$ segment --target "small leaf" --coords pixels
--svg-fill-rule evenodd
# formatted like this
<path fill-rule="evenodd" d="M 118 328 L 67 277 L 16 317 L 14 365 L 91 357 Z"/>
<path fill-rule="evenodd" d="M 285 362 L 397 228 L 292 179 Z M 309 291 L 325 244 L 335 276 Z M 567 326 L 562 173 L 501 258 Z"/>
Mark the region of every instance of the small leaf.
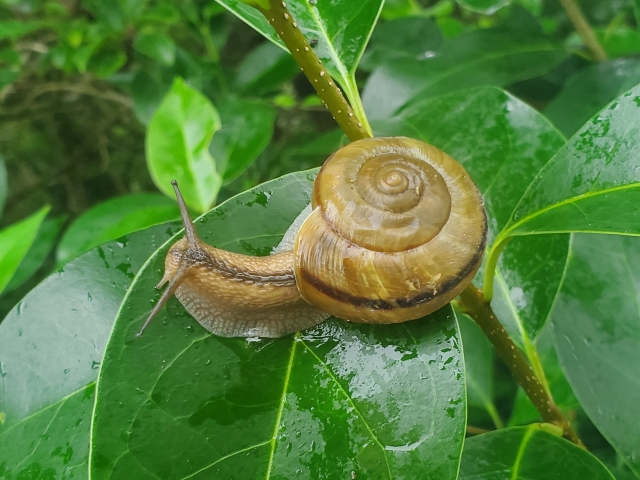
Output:
<path fill-rule="evenodd" d="M 149 124 L 157 108 L 159 107 L 171 85 L 152 75 L 147 70 L 139 70 L 134 76 L 130 85 L 132 99 L 134 103 L 134 110 L 138 119 L 145 125 Z"/>
<path fill-rule="evenodd" d="M 31 216 L 8 227 L 0 231 L 0 292 L 2 292 L 18 268 L 20 263 L 27 253 L 35 238 L 39 228 L 46 215 L 49 210 L 48 206 L 42 208 Z"/>
<path fill-rule="evenodd" d="M 525 480 L 615 480 L 601 462 L 587 451 L 559 437 L 546 432 L 537 425 L 526 427 L 508 428 L 466 439 L 459 475 L 459 480 L 494 480 L 498 479 Z"/>
<path fill-rule="evenodd" d="M 39 20 L 7 20 L 3 21 L 0 21 L 0 40 L 9 39 L 14 40 L 24 35 L 47 27 L 47 23 Z"/>
<path fill-rule="evenodd" d="M 32 276 L 42 265 L 54 246 L 59 234 L 65 219 L 63 217 L 45 219 L 41 224 L 37 234 L 30 248 L 20 264 L 14 275 L 5 289 L 4 292 L 10 291 L 20 286 Z"/>
<path fill-rule="evenodd" d="M 229 183 L 243 173 L 256 159 L 268 145 L 272 137 L 276 113 L 274 108 L 265 102 L 257 100 L 233 99 L 220 105 L 220 112 L 222 127 L 213 137 L 209 150 L 216 162 L 217 169 L 223 176 L 224 183 Z"/>
<path fill-rule="evenodd" d="M 640 403 L 640 313 L 638 306 L 640 299 L 640 239 L 635 237 L 574 234 L 567 270 L 552 317 L 554 336 L 561 365 L 581 405 L 597 428 L 623 458 L 626 464 L 640 477 L 640 445 L 639 441 L 640 423 L 637 407 Z"/>
<path fill-rule="evenodd" d="M 373 71 L 364 88 L 363 97 L 365 108 L 371 120 L 388 118 L 406 105 L 414 105 L 420 100 L 453 91 L 482 85 L 501 86 L 540 75 L 554 68 L 567 57 L 567 53 L 545 38 L 525 32 L 516 32 L 495 28 L 467 33 L 448 40 L 427 59 L 397 59 L 386 62 Z"/>
<path fill-rule="evenodd" d="M 510 4 L 512 0 L 457 0 L 458 4 L 462 7 L 472 11 L 478 13 L 486 15 L 490 15 L 496 12 L 500 9 Z"/>
<path fill-rule="evenodd" d="M 640 82 L 640 59 L 620 59 L 612 61 L 603 62 L 590 66 L 569 77 L 562 90 L 549 104 L 544 111 L 545 115 L 567 136 L 571 136 L 586 122 L 610 102 L 629 89 Z"/>
<path fill-rule="evenodd" d="M 134 274 L 157 247 L 179 229 L 175 226 L 164 225 L 131 235 L 124 243 L 103 245 L 66 265 L 63 270 L 50 276 L 28 294 L 8 315 L 0 326 L 0 374 L 2 389 L 0 406 L 0 475 L 6 478 L 39 478 L 39 472 L 46 472 L 47 478 L 87 478 L 91 417 L 95 399 L 95 385 L 104 350 L 117 311 Z"/>
<path fill-rule="evenodd" d="M 134 48 L 139 52 L 164 65 L 169 66 L 173 65 L 175 61 L 175 57 L 176 49 L 173 40 L 169 37 L 160 33 L 151 33 L 147 34 L 143 33 L 139 33 L 136 37 L 134 44 Z"/>
<path fill-rule="evenodd" d="M 260 45 L 247 56 L 236 71 L 235 81 L 239 91 L 245 94 L 260 95 L 274 91 L 281 88 L 282 84 L 296 76 L 300 71 L 298 66 L 291 56 L 281 48 L 270 42 L 265 42 Z"/>
<path fill-rule="evenodd" d="M 63 265 L 78 256 L 97 246 L 151 226 L 179 219 L 179 211 L 176 203 L 167 197 L 160 195 L 142 193 L 113 198 L 93 207 L 75 220 L 64 233 L 57 250 L 57 260 L 59 265 Z"/>
<path fill-rule="evenodd" d="M 214 133 L 220 128 L 220 120 L 216 110 L 209 100 L 200 93 L 190 87 L 180 78 L 176 78 L 171 88 L 154 114 L 148 127 L 146 139 L 146 154 L 148 167 L 156 186 L 169 197 L 173 199 L 174 193 L 170 182 L 175 179 L 179 182 L 183 195 L 188 206 L 200 212 L 207 211 L 215 200 L 222 182 L 221 175 L 217 172 L 214 160 L 209 153 L 208 148 Z"/>
<path fill-rule="evenodd" d="M 454 478 L 458 466 L 465 421 L 463 369 L 456 322 L 449 306 L 426 319 L 396 325 L 365 325 L 332 320 L 300 334 L 248 343 L 246 339 L 222 338 L 207 333 L 174 298 L 138 340 L 135 335 L 158 294 L 154 287 L 161 275 L 165 247 L 141 270 L 118 316 L 101 370 L 93 429 L 91 476 L 94 480 L 144 475 L 145 470 L 160 478 L 184 478 L 197 473 L 204 478 L 311 478 L 315 475 L 324 478 Z M 233 198 L 194 223 L 204 241 L 235 252 L 268 254 L 292 221 L 308 203 L 316 170 L 288 175 Z"/>
<path fill-rule="evenodd" d="M 330 74 L 342 87 L 354 110 L 358 111 L 361 107 L 360 97 L 355 80 L 355 72 L 383 5 L 383 0 L 339 0 L 312 2 L 305 0 L 287 1 L 287 7 L 301 31 L 309 41 L 317 42 L 314 51 Z M 215 0 L 221 5 L 262 34 L 268 39 L 284 48 L 284 45 L 268 22 L 259 11 L 237 0 Z"/>

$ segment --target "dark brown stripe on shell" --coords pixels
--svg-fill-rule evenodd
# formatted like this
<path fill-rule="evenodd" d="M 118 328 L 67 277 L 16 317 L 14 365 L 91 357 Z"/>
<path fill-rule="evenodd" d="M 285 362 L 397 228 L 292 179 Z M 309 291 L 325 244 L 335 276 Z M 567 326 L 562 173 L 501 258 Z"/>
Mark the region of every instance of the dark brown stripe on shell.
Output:
<path fill-rule="evenodd" d="M 434 289 L 422 292 L 412 297 L 404 298 L 398 298 L 393 300 L 371 299 L 364 297 L 359 297 L 334 287 L 326 283 L 314 276 L 306 270 L 300 270 L 305 281 L 312 285 L 319 291 L 329 297 L 345 303 L 360 307 L 367 307 L 376 310 L 390 310 L 398 308 L 408 308 L 422 304 L 431 300 L 438 294 L 442 295 L 447 293 L 453 289 L 476 268 L 477 265 L 482 259 L 486 245 L 487 233 L 487 222 L 485 213 L 484 230 L 480 245 L 472 259 L 464 267 L 459 274 L 442 283 L 439 289 Z"/>

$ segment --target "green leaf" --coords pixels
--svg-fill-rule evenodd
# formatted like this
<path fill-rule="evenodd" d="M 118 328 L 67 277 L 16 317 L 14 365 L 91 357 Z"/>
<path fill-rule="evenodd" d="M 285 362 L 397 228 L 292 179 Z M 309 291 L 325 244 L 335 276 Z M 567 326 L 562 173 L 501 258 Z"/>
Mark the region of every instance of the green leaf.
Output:
<path fill-rule="evenodd" d="M 297 64 L 287 52 L 270 42 L 264 42 L 247 55 L 236 71 L 235 83 L 240 93 L 254 95 L 261 95 L 280 89 L 283 83 L 290 80 L 298 74 L 300 70 Z"/>
<path fill-rule="evenodd" d="M 355 79 L 355 72 L 383 5 L 383 0 L 340 0 L 312 2 L 305 0 L 294 0 L 287 2 L 287 7 L 301 31 L 309 41 L 317 42 L 314 51 L 333 78 L 339 82 L 356 113 L 361 110 L 361 101 Z M 268 39 L 284 48 L 283 44 L 261 13 L 237 0 L 215 0 L 232 13 L 261 33 Z"/>
<path fill-rule="evenodd" d="M 611 101 L 640 82 L 640 59 L 619 59 L 612 61 L 602 62 L 588 67 L 575 74 L 567 80 L 562 90 L 548 105 L 543 112 L 566 136 L 571 136 L 586 122 Z"/>
<path fill-rule="evenodd" d="M 3 292 L 10 291 L 18 287 L 30 278 L 43 264 L 48 255 L 52 251 L 65 219 L 64 217 L 58 217 L 44 220 L 40 226 L 37 234 L 27 253 L 20 263 L 18 268 Z"/>
<path fill-rule="evenodd" d="M 478 186 L 483 195 L 489 220 L 489 246 L 509 220 L 515 206 L 535 176 L 564 142 L 562 135 L 540 114 L 516 98 L 498 89 L 483 87 L 432 98 L 413 105 L 389 120 L 372 123 L 376 135 L 403 135 L 424 140 L 445 151 L 462 164 Z M 493 306 L 508 332 L 525 348 L 546 322 L 560 282 L 568 248 L 568 237 L 563 235 L 522 239 L 512 243 L 498 266 L 497 292 Z"/>
<path fill-rule="evenodd" d="M 640 158 L 637 153 L 640 136 L 640 86 L 636 86 L 610 104 L 574 135 L 543 169 L 524 194 L 507 226 L 500 235 L 500 241 L 504 241 L 508 236 L 577 231 L 599 233 L 613 233 L 640 234 L 640 215 L 638 215 L 640 202 Z"/>
<path fill-rule="evenodd" d="M 259 100 L 234 99 L 221 104 L 219 112 L 221 117 L 222 127 L 214 136 L 210 145 L 209 150 L 216 162 L 217 170 L 222 174 L 224 183 L 229 183 L 243 173 L 256 159 L 268 145 L 272 137 L 276 113 L 274 108 L 267 103 Z"/>
<path fill-rule="evenodd" d="M 161 33 L 151 33 L 147 34 L 143 33 L 139 33 L 135 38 L 134 47 L 137 51 L 163 65 L 169 66 L 174 65 L 176 49 L 173 40 L 168 36 Z"/>
<path fill-rule="evenodd" d="M 473 407 L 483 409 L 489 417 L 496 428 L 502 428 L 503 424 L 494 402 L 494 351 L 492 345 L 477 324 L 467 316 L 463 314 L 457 314 L 461 335 L 463 340 L 468 408 Z"/>
<path fill-rule="evenodd" d="M 145 70 L 139 70 L 133 77 L 130 86 L 132 99 L 134 103 L 134 111 L 138 119 L 145 125 L 149 124 L 156 110 L 162 102 L 167 92 L 171 86 Z"/>
<path fill-rule="evenodd" d="M 2 389 L 0 397 L 0 475 L 4 478 L 87 478 L 89 446 L 89 435 L 96 379 L 106 343 L 117 311 L 134 274 L 154 250 L 178 229 L 165 225 L 134 234 L 118 243 L 114 242 L 97 248 L 67 265 L 60 272 L 53 274 L 27 295 L 9 314 L 0 326 L 0 374 Z"/>
<path fill-rule="evenodd" d="M 385 62 L 372 72 L 363 90 L 363 101 L 370 120 L 388 118 L 406 105 L 413 105 L 423 99 L 466 88 L 485 85 L 502 86 L 546 73 L 564 60 L 568 54 L 545 38 L 525 32 L 516 32 L 494 28 L 467 33 L 445 41 L 442 47 L 427 59 L 398 59 Z"/>
<path fill-rule="evenodd" d="M 2 213 L 6 199 L 8 191 L 8 182 L 6 166 L 4 161 L 0 158 L 0 214 Z"/>
<path fill-rule="evenodd" d="M 360 67 L 366 70 L 372 70 L 380 64 L 394 59 L 403 58 L 418 60 L 423 60 L 440 48 L 443 42 L 442 33 L 434 21 L 424 17 L 405 17 L 379 24 L 372 33 L 369 47 L 363 57 Z"/>
<path fill-rule="evenodd" d="M 149 125 L 146 138 L 146 154 L 148 167 L 155 184 L 164 193 L 173 199 L 174 195 L 170 182 L 175 179 L 179 182 L 187 205 L 200 212 L 206 211 L 214 202 L 222 182 L 221 176 L 216 170 L 215 163 L 208 150 L 214 132 L 220 128 L 220 120 L 216 109 L 206 97 L 190 87 L 181 78 L 176 78 L 171 88 L 167 93 L 162 103 L 156 110 Z"/>
<path fill-rule="evenodd" d="M 29 217 L 14 224 L 0 231 L 0 294 L 9 282 L 27 253 L 35 238 L 41 224 L 49 210 L 48 206 L 40 209 Z"/>
<path fill-rule="evenodd" d="M 126 64 L 127 58 L 126 54 L 122 51 L 105 50 L 101 51 L 91 57 L 87 65 L 87 70 L 93 73 L 100 78 L 107 78 L 114 74 L 122 67 Z"/>
<path fill-rule="evenodd" d="M 457 0 L 457 3 L 462 7 L 472 11 L 478 13 L 486 15 L 490 15 L 494 13 L 500 9 L 510 4 L 512 0 Z"/>
<path fill-rule="evenodd" d="M 39 20 L 5 20 L 0 22 L 0 40 L 9 39 L 14 40 L 24 35 L 47 27 L 47 23 Z"/>
<path fill-rule="evenodd" d="M 120 311 L 101 368 L 93 428 L 91 478 L 183 478 L 190 475 L 205 478 L 314 478 L 349 478 L 352 474 L 362 478 L 455 478 L 464 433 L 465 409 L 462 360 L 456 322 L 449 306 L 426 319 L 395 325 L 365 325 L 332 320 L 300 334 L 258 341 L 214 337 L 197 324 L 174 298 L 139 339 L 135 336 L 159 293 L 153 289 L 161 276 L 166 246 L 141 270 Z M 194 223 L 204 241 L 235 252 L 269 254 L 293 219 L 308 202 L 316 170 L 284 176 L 227 201 Z"/>
<path fill-rule="evenodd" d="M 640 313 L 638 309 L 640 277 L 640 239 L 633 237 L 575 234 L 573 238 L 566 275 L 552 317 L 556 346 L 561 365 L 581 405 L 601 433 L 616 449 L 636 475 L 640 477 L 640 444 L 638 440 L 640 421 L 637 411 L 640 399 Z"/>
<path fill-rule="evenodd" d="M 162 195 L 142 193 L 112 198 L 90 209 L 75 220 L 64 233 L 57 250 L 57 263 L 62 265 L 97 246 L 143 229 L 180 218 L 177 204 L 172 200 Z"/>
<path fill-rule="evenodd" d="M 585 450 L 561 438 L 546 432 L 535 424 L 528 427 L 508 428 L 466 439 L 460 470 L 459 480 L 489 480 L 506 479 L 519 480 L 615 480 L 598 459 Z"/>

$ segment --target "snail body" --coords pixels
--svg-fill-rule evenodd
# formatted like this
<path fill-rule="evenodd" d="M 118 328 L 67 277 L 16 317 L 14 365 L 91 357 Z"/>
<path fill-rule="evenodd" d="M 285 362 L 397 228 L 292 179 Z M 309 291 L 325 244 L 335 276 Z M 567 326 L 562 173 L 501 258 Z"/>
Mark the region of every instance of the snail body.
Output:
<path fill-rule="evenodd" d="M 471 280 L 481 264 L 486 242 L 487 221 L 480 193 L 463 167 L 445 153 L 423 142 L 403 137 L 361 139 L 340 149 L 325 162 L 314 184 L 311 213 L 288 232 L 294 248 L 265 257 L 252 257 L 219 250 L 197 239 L 178 189 L 174 183 L 185 225 L 186 237 L 173 245 L 167 256 L 162 283 L 171 282 L 148 318 L 147 324 L 174 292 L 186 309 L 208 330 L 220 336 L 250 336 L 277 337 L 318 324 L 331 315 L 350 321 L 373 323 L 396 323 L 420 318 L 442 307 L 458 295 Z"/>

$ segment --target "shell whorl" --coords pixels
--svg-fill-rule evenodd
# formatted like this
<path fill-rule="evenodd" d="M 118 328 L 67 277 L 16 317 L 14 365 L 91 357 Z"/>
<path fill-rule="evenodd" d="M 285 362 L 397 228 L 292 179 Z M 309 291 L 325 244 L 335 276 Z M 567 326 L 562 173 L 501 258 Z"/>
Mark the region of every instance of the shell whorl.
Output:
<path fill-rule="evenodd" d="M 481 262 L 486 239 L 486 218 L 480 194 L 464 168 L 449 156 L 432 146 L 420 141 L 402 137 L 359 140 L 340 149 L 323 166 L 314 185 L 313 200 L 314 210 L 304 223 L 295 244 L 295 264 L 296 278 L 300 292 L 307 301 L 341 318 L 355 321 L 389 323 L 418 318 L 439 308 L 454 298 L 475 274 Z"/>

